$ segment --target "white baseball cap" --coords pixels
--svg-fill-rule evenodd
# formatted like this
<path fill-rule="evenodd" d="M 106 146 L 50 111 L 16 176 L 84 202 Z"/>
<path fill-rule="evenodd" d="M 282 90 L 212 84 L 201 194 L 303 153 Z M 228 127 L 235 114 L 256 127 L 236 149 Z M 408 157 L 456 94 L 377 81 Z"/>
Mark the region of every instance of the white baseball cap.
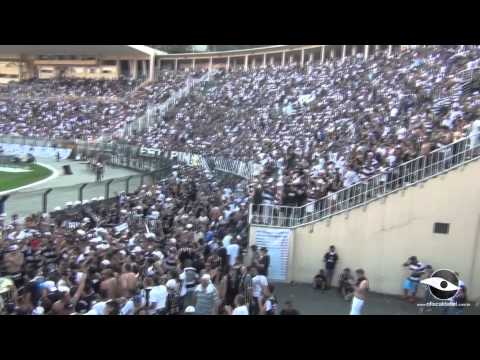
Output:
<path fill-rule="evenodd" d="M 195 312 L 195 308 L 193 306 L 189 306 L 185 309 L 185 313 L 193 313 Z"/>
<path fill-rule="evenodd" d="M 169 289 L 175 289 L 177 284 L 176 285 L 176 281 L 173 279 L 171 279 L 167 281 L 166 286 Z"/>

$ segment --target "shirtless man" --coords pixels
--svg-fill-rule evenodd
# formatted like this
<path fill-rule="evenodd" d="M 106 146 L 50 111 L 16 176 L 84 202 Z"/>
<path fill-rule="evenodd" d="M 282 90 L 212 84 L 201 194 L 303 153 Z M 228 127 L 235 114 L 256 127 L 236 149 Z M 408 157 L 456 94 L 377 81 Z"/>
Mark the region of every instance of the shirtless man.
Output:
<path fill-rule="evenodd" d="M 111 269 L 106 269 L 102 271 L 102 281 L 100 285 L 100 290 L 105 292 L 108 299 L 116 299 L 118 295 L 119 291 L 119 282 L 117 278 Z"/>
<path fill-rule="evenodd" d="M 137 276 L 131 270 L 131 265 L 127 263 L 123 265 L 122 273 L 119 278 L 119 282 L 120 292 L 121 296 L 126 297 L 127 297 L 130 292 L 131 291 L 135 291 L 137 288 Z"/>
<path fill-rule="evenodd" d="M 23 284 L 23 276 L 22 269 L 24 262 L 24 254 L 20 251 L 20 247 L 17 245 L 13 245 L 8 248 L 8 252 L 5 254 L 4 258 L 5 266 L 7 273 L 14 283 L 17 288 L 21 287 Z"/>
<path fill-rule="evenodd" d="M 355 285 L 354 283 L 354 296 L 352 301 L 352 305 L 350 315 L 361 315 L 364 304 L 366 298 L 366 294 L 369 288 L 369 282 L 366 277 L 363 269 L 357 269 L 356 272 L 357 280 Z"/>
<path fill-rule="evenodd" d="M 64 286 L 60 286 L 59 290 L 62 295 L 60 299 L 55 302 L 52 307 L 51 312 L 52 315 L 69 315 L 75 312 L 75 308 L 84 290 L 87 277 L 85 269 L 84 270 L 78 287 L 74 293 L 73 298 L 70 294 L 70 288 Z"/>

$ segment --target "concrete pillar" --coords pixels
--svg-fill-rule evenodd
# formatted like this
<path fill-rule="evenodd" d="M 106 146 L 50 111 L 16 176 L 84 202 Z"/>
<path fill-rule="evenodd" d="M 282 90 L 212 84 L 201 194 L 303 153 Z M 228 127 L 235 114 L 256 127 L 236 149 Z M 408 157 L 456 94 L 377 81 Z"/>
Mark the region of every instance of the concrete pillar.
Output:
<path fill-rule="evenodd" d="M 334 59 L 335 53 L 334 49 L 331 49 L 330 52 L 330 59 Z"/>
<path fill-rule="evenodd" d="M 390 56 L 392 53 L 392 45 L 389 45 L 388 48 L 388 55 Z"/>
<path fill-rule="evenodd" d="M 159 73 L 161 70 L 161 61 L 162 61 L 160 57 L 158 60 L 157 67 Z"/>
<path fill-rule="evenodd" d="M 137 79 L 138 77 L 138 61 L 136 60 L 132 60 L 134 61 L 130 61 L 130 66 L 131 74 L 133 79 Z"/>
<path fill-rule="evenodd" d="M 325 46 L 322 46 L 321 57 L 321 64 L 325 63 L 324 62 L 325 56 Z"/>
<path fill-rule="evenodd" d="M 305 56 L 305 51 L 303 48 L 301 51 L 301 55 L 300 66 L 302 67 L 304 66 Z"/>
<path fill-rule="evenodd" d="M 314 58 L 314 54 L 312 51 L 309 55 L 309 63 L 312 64 L 313 64 Z"/>
<path fill-rule="evenodd" d="M 209 71 L 212 71 L 213 65 L 213 57 L 210 57 L 209 64 Z"/>
<path fill-rule="evenodd" d="M 342 61 L 344 61 L 346 56 L 346 45 L 343 45 L 342 48 Z"/>
<path fill-rule="evenodd" d="M 252 68 L 255 69 L 256 67 L 256 59 L 257 58 L 253 57 L 252 62 Z"/>
<path fill-rule="evenodd" d="M 286 54 L 284 50 L 282 53 L 282 59 L 281 66 L 283 67 L 285 66 L 285 62 Z"/>
<path fill-rule="evenodd" d="M 149 78 L 150 81 L 154 81 L 155 79 L 155 55 L 151 55 L 150 60 Z"/>
<path fill-rule="evenodd" d="M 273 68 L 275 61 L 275 56 L 273 55 L 270 59 L 270 64 Z"/>
<path fill-rule="evenodd" d="M 175 59 L 174 66 L 174 71 L 177 71 L 178 69 L 178 59 Z"/>
<path fill-rule="evenodd" d="M 364 60 L 366 61 L 368 59 L 369 51 L 369 45 L 365 45 L 364 54 Z"/>
<path fill-rule="evenodd" d="M 293 55 L 290 55 L 289 58 L 289 64 L 290 66 L 293 62 Z"/>
<path fill-rule="evenodd" d="M 227 57 L 226 70 L 229 71 L 230 67 L 230 57 Z"/>
<path fill-rule="evenodd" d="M 146 62 L 147 62 L 146 60 L 142 60 L 142 75 L 145 76 L 147 75 L 147 66 Z"/>
<path fill-rule="evenodd" d="M 375 45 L 375 54 L 377 54 L 380 50 L 380 45 Z"/>
<path fill-rule="evenodd" d="M 248 63 L 249 57 L 250 56 L 246 55 L 244 61 L 244 70 L 247 71 L 248 69 Z"/>
<path fill-rule="evenodd" d="M 263 68 L 266 68 L 267 66 L 267 54 L 265 53 L 263 57 Z"/>
<path fill-rule="evenodd" d="M 122 74 L 121 69 L 121 61 L 119 60 L 116 61 L 117 72 L 117 76 L 119 79 Z"/>
<path fill-rule="evenodd" d="M 357 47 L 355 44 L 352 48 L 351 55 L 354 56 L 356 55 L 357 51 Z"/>
<path fill-rule="evenodd" d="M 193 58 L 192 61 L 192 71 L 196 70 L 195 69 L 195 60 L 197 59 Z"/>

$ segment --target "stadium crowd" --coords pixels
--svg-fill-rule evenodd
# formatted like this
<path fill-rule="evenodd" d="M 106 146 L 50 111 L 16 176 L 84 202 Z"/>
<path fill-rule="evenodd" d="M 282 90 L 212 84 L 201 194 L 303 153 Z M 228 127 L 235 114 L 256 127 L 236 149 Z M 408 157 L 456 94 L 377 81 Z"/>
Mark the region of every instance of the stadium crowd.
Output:
<path fill-rule="evenodd" d="M 479 86 L 473 81 L 467 89 L 460 71 L 477 67 L 480 56 L 479 47 L 463 48 L 433 47 L 410 49 L 399 54 L 389 55 L 381 53 L 365 62 L 361 55 L 327 63 L 300 68 L 294 64 L 284 68 L 278 67 L 226 73 L 216 76 L 215 82 L 191 94 L 153 130 L 141 137 L 132 137 L 130 141 L 148 147 L 254 161 L 263 165 L 265 170 L 258 182 L 267 194 L 267 198 L 277 204 L 301 205 L 335 192 L 376 174 L 385 173 L 402 163 L 432 151 L 468 135 L 479 114 Z M 474 126 L 480 131 L 479 121 Z"/>
<path fill-rule="evenodd" d="M 263 173 L 250 184 L 213 174 L 203 169 L 179 166 L 167 180 L 150 186 L 145 185 L 131 194 L 119 193 L 114 202 L 104 200 L 84 205 L 71 203 L 63 210 L 24 219 L 13 217 L 10 224 L 0 217 L 5 239 L 1 245 L 0 272 L 15 282 L 14 302 L 4 305 L 5 312 L 19 314 L 139 314 L 278 314 L 274 288 L 268 278 L 269 258 L 268 249 L 248 248 L 248 202 L 300 205 L 327 195 L 475 132 L 480 135 L 479 105 L 480 99 L 476 81 L 465 82 L 460 75 L 461 70 L 478 67 L 480 48 L 427 47 L 407 50 L 393 55 L 380 53 L 365 62 L 359 56 L 301 68 L 294 65 L 217 74 L 212 81 L 190 94 L 150 131 L 128 137 L 129 143 L 167 151 L 178 151 L 258 162 L 263 165 Z M 139 88 L 122 101 L 105 102 L 82 99 L 40 100 L 9 99 L 0 101 L 0 133 L 68 139 L 76 137 L 93 139 L 103 133 L 115 133 L 144 112 L 147 105 L 161 103 L 185 84 L 185 75 L 165 74 L 159 81 Z M 108 85 L 92 85 L 92 90 L 84 90 L 85 84 L 67 86 L 69 94 L 117 94 L 121 85 L 112 83 Z M 333 268 L 317 275 L 313 286 L 323 289 L 331 285 Z M 341 288 L 342 296 L 350 292 L 350 274 L 342 274 L 347 291 Z M 62 94 L 62 81 L 51 84 L 53 93 Z M 36 85 L 26 83 L 18 86 L 35 89 Z M 289 304 L 287 312 L 295 313 Z"/>
<path fill-rule="evenodd" d="M 40 137 L 61 140 L 81 139 L 93 141 L 103 136 L 122 136 L 126 124 L 135 120 L 145 113 L 148 106 L 152 106 L 162 103 L 172 94 L 184 86 L 189 74 L 178 75 L 171 72 L 165 72 L 159 76 L 157 81 L 140 86 L 136 82 L 128 80 L 75 80 L 71 79 L 51 80 L 31 80 L 12 85 L 5 89 L 0 101 L 0 134 Z"/>
<path fill-rule="evenodd" d="M 76 79 L 69 78 L 56 79 L 37 79 L 25 80 L 21 82 L 9 84 L 8 86 L 0 89 L 0 95 L 3 97 L 11 97 L 22 98 L 26 97 L 35 98 L 64 97 L 110 98 L 110 99 L 123 98 L 130 92 L 141 85 L 141 80 L 122 79 L 116 80 Z"/>
<path fill-rule="evenodd" d="M 14 216 L 10 225 L 4 224 L 5 240 L 0 247 L 1 274 L 13 280 L 15 288 L 4 305 L 4 312 L 12 314 L 51 314 L 124 315 L 227 314 L 239 315 L 258 314 L 272 315 L 278 312 L 272 284 L 268 280 L 269 257 L 267 249 L 247 248 L 248 197 L 244 182 L 237 182 L 227 178 L 212 182 L 212 174 L 190 167 L 176 168 L 170 178 L 150 186 L 145 185 L 131 194 L 120 193 L 113 202 L 97 201 L 84 206 L 68 203 L 66 209 L 39 216 L 34 215 L 23 220 Z"/>

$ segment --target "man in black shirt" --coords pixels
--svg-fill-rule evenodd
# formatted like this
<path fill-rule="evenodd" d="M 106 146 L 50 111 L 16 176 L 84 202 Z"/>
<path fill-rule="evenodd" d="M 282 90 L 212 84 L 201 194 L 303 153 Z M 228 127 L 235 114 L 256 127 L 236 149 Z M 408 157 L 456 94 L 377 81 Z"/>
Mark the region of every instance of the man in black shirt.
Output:
<path fill-rule="evenodd" d="M 258 260 L 258 266 L 259 274 L 268 277 L 268 269 L 270 265 L 270 256 L 268 255 L 268 251 L 266 247 L 262 247 L 260 250 L 260 256 Z"/>
<path fill-rule="evenodd" d="M 328 290 L 331 286 L 332 279 L 334 274 L 335 267 L 338 260 L 338 256 L 336 252 L 335 246 L 331 245 L 329 249 L 329 253 L 328 251 L 324 256 L 325 267 L 326 271 L 327 283 L 327 288 Z"/>
<path fill-rule="evenodd" d="M 216 251 L 221 260 L 221 266 L 223 270 L 224 271 L 225 271 L 227 266 L 228 266 L 228 256 L 226 248 L 225 248 L 222 240 L 219 240 L 218 242 L 218 246 L 219 246 Z"/>

